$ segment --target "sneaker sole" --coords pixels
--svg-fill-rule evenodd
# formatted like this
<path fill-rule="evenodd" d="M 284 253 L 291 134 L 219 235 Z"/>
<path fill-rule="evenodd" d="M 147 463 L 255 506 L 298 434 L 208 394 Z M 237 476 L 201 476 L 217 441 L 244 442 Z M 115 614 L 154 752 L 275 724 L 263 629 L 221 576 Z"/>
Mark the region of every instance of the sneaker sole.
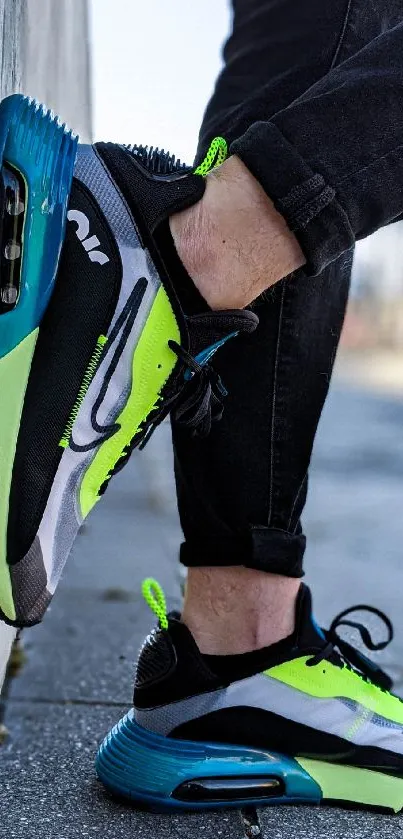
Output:
<path fill-rule="evenodd" d="M 287 756 L 267 751 L 222 744 L 202 743 L 170 739 L 154 734 L 139 726 L 131 710 L 111 731 L 100 746 L 96 761 L 96 771 L 99 779 L 114 794 L 161 811 L 200 810 L 256 805 L 260 807 L 283 804 L 317 804 L 329 802 L 382 809 L 398 813 L 403 807 L 403 779 L 370 770 Z"/>

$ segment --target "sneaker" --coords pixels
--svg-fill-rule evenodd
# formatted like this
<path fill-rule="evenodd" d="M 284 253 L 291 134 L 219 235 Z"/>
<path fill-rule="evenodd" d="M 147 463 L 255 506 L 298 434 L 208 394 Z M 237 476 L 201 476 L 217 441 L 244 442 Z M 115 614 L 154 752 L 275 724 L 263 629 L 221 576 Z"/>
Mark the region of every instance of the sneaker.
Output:
<path fill-rule="evenodd" d="M 101 496 L 112 475 L 125 464 L 132 449 L 142 444 L 171 409 L 192 433 L 208 433 L 212 421 L 220 418 L 225 388 L 208 363 L 215 350 L 236 334 L 255 330 L 257 319 L 253 312 L 210 312 L 179 261 L 169 233 L 168 216 L 201 200 L 205 186 L 204 174 L 225 158 L 225 141 L 217 137 L 196 173 L 166 153 L 140 146 L 126 147 L 111 144 L 79 145 L 73 135 L 49 112 L 31 100 L 15 94 L 0 104 L 0 211 L 2 244 L 0 282 L 0 461 L 2 468 L 0 495 L 0 617 L 14 626 L 32 625 L 40 620 L 51 598 L 80 525 Z"/>
<path fill-rule="evenodd" d="M 110 732 L 99 749 L 96 765 L 98 776 L 110 791 L 158 809 L 195 809 L 275 804 L 336 802 L 381 808 L 397 812 L 403 808 L 403 702 L 390 692 L 391 680 L 380 668 L 337 635 L 338 626 L 356 627 L 370 649 L 383 649 L 394 635 L 389 618 L 371 607 L 355 607 L 340 614 L 325 632 L 313 621 L 309 588 L 301 584 L 296 607 L 296 628 L 292 635 L 276 644 L 244 655 L 202 656 L 189 630 L 176 613 L 166 614 L 163 597 L 155 581 L 146 581 L 145 594 L 160 619 L 158 627 L 148 636 L 140 652 L 134 687 L 134 707 Z M 390 638 L 381 644 L 374 644 L 365 626 L 346 619 L 350 610 L 368 608 L 385 620 Z"/>

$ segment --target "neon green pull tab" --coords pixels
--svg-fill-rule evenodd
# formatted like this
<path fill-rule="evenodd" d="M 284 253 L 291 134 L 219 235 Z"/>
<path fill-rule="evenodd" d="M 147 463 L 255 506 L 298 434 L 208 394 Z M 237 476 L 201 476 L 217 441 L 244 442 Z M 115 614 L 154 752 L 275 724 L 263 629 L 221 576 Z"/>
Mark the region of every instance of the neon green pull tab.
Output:
<path fill-rule="evenodd" d="M 153 578 L 146 578 L 142 584 L 142 594 L 146 602 L 154 613 L 158 618 L 163 629 L 168 629 L 168 624 L 166 602 L 165 596 L 162 588 L 158 582 Z"/>
<path fill-rule="evenodd" d="M 226 140 L 222 137 L 215 137 L 212 141 L 205 157 L 201 164 L 195 169 L 194 174 L 205 176 L 213 169 L 222 164 L 226 160 L 228 148 Z"/>

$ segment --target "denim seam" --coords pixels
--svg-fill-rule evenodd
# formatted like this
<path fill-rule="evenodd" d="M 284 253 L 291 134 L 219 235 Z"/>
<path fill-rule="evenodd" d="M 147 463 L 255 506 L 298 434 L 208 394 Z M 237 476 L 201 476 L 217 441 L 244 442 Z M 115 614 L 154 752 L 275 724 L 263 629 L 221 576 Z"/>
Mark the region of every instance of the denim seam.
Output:
<path fill-rule="evenodd" d="M 271 431 L 270 454 L 270 474 L 269 497 L 268 527 L 270 527 L 273 509 L 273 494 L 274 472 L 274 441 L 275 419 L 277 388 L 277 377 L 282 325 L 285 294 L 286 286 L 283 281 L 280 310 L 279 314 L 278 331 L 274 369 L 273 388 L 273 397 L 272 412 Z"/>
<path fill-rule="evenodd" d="M 310 178 L 296 185 L 284 196 L 279 198 L 287 209 L 291 209 L 293 204 L 298 203 L 301 205 L 301 199 L 306 200 L 307 193 L 311 193 L 312 197 L 311 201 L 316 197 L 320 196 L 324 189 L 328 186 L 325 181 L 324 177 L 318 173 L 314 173 Z"/>
<path fill-rule="evenodd" d="M 295 508 L 297 503 L 306 479 L 308 471 L 306 471 L 301 481 L 297 492 L 295 498 L 291 511 L 287 527 L 289 532 L 291 528 L 292 518 L 294 514 Z M 298 524 L 298 519 L 293 531 L 294 535 Z"/>
<path fill-rule="evenodd" d="M 381 162 L 387 160 L 388 157 L 400 151 L 401 153 L 403 150 L 403 144 L 399 144 L 399 145 L 390 150 L 383 155 L 377 158 L 367 165 L 360 168 L 349 173 L 340 179 L 338 180 L 337 189 L 338 189 L 340 185 L 349 180 L 361 174 L 371 168 L 377 165 Z"/>
<path fill-rule="evenodd" d="M 340 54 L 344 41 L 349 20 L 352 7 L 352 0 L 348 0 L 346 12 L 344 21 L 338 44 L 330 67 L 330 70 L 334 69 Z"/>
<path fill-rule="evenodd" d="M 287 204 L 289 197 L 288 195 L 283 199 L 278 202 L 279 206 L 284 208 L 287 213 L 287 223 L 292 231 L 296 232 L 305 228 L 322 213 L 321 212 L 332 204 L 336 196 L 334 188 L 326 186 L 321 193 L 308 200 L 298 210 L 287 212 Z"/>
<path fill-rule="evenodd" d="M 251 532 L 259 531 L 263 531 L 273 533 L 273 532 L 283 534 L 291 538 L 296 534 L 290 533 L 290 531 L 282 527 L 274 526 L 276 527 L 269 527 L 262 525 L 251 525 Z"/>

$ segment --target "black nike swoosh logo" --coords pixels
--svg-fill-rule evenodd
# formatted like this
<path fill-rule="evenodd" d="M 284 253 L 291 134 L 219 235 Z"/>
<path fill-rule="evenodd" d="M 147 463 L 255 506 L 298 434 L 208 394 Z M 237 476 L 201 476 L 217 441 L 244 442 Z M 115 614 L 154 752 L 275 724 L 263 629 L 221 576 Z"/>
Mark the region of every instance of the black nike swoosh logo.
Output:
<path fill-rule="evenodd" d="M 121 428 L 118 423 L 100 425 L 97 420 L 97 415 L 107 393 L 110 382 L 115 372 L 120 359 L 125 348 L 148 285 L 147 279 L 143 277 L 138 280 L 112 330 L 99 361 L 101 363 L 117 341 L 112 357 L 104 378 L 102 386 L 92 408 L 91 415 L 91 424 L 93 429 L 99 436 L 90 443 L 83 445 L 79 445 L 75 443 L 72 436 L 69 445 L 72 450 L 78 452 L 90 451 L 98 446 L 115 434 Z"/>

